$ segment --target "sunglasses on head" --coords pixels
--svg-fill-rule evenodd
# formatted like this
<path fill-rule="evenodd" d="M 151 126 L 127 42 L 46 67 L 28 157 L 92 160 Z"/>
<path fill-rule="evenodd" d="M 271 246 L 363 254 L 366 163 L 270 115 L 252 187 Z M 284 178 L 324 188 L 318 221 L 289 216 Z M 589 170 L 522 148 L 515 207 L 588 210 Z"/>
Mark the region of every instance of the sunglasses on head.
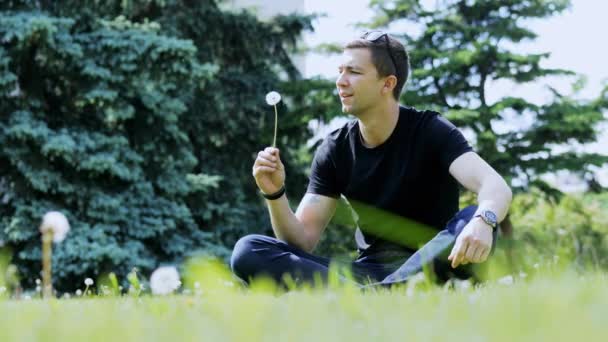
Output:
<path fill-rule="evenodd" d="M 398 71 L 397 64 L 393 55 L 391 47 L 390 48 L 389 38 L 388 34 L 381 31 L 369 31 L 364 33 L 361 37 L 361 38 L 374 43 L 378 41 L 383 38 L 385 42 L 386 48 L 393 64 L 396 74 Z"/>

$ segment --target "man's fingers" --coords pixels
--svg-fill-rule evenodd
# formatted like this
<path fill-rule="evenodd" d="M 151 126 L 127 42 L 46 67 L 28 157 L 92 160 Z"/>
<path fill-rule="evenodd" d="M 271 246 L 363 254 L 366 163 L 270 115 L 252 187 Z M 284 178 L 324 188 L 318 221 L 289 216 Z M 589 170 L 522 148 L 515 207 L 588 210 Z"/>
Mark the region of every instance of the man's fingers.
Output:
<path fill-rule="evenodd" d="M 482 254 L 481 259 L 483 261 L 487 260 L 488 257 L 491 251 L 491 248 L 486 248 L 486 250 L 484 250 Z"/>
<path fill-rule="evenodd" d="M 267 147 L 263 150 L 266 152 L 277 157 L 279 157 L 279 153 L 280 153 L 278 148 L 268 147 Z"/>
<path fill-rule="evenodd" d="M 274 155 L 265 150 L 258 152 L 257 160 L 258 159 L 262 159 L 274 162 L 276 162 L 278 158 Z"/>
<path fill-rule="evenodd" d="M 266 159 L 261 158 L 257 158 L 255 162 L 254 167 L 260 166 L 264 166 L 271 167 L 276 169 L 277 167 L 278 166 L 276 162 L 270 161 Z"/>
<path fill-rule="evenodd" d="M 258 153 L 257 157 L 254 163 L 254 167 L 260 166 L 264 166 L 271 167 L 276 169 L 280 169 L 282 168 L 282 164 L 278 158 L 267 151 L 265 150 L 258 152 Z"/>
<path fill-rule="evenodd" d="M 457 252 L 452 260 L 452 261 L 451 265 L 453 269 L 454 268 L 458 267 L 461 263 L 462 261 L 463 255 L 461 252 Z"/>
<path fill-rule="evenodd" d="M 280 158 L 277 158 L 277 165 L 278 169 L 282 170 L 284 167 L 282 162 Z"/>
<path fill-rule="evenodd" d="M 451 264 L 452 268 L 458 267 L 461 263 L 463 259 L 464 255 L 464 251 L 466 248 L 466 244 L 463 242 L 459 240 L 458 239 L 450 256 L 451 256 L 452 263 Z"/>
<path fill-rule="evenodd" d="M 265 166 L 257 166 L 253 168 L 253 172 L 252 172 L 254 177 L 261 173 L 266 173 L 264 172 L 270 173 L 275 172 L 277 168 Z"/>
<path fill-rule="evenodd" d="M 280 170 L 284 168 L 284 167 L 279 155 L 279 149 L 270 147 L 268 147 L 258 153 L 258 159 L 262 158 L 271 162 L 276 162 L 276 167 Z"/>
<path fill-rule="evenodd" d="M 480 247 L 479 246 L 476 251 L 473 258 L 473 262 L 478 263 L 485 261 L 485 259 L 483 256 L 485 253 L 486 248 Z"/>
<path fill-rule="evenodd" d="M 473 258 L 475 251 L 476 248 L 474 244 L 470 243 L 468 245 L 467 243 L 467 248 L 464 252 L 464 259 L 467 261 L 471 261 Z"/>
<path fill-rule="evenodd" d="M 448 260 L 450 260 L 450 261 L 454 259 L 457 251 L 459 247 L 459 245 L 458 240 L 454 245 L 451 251 L 449 257 L 448 255 Z"/>

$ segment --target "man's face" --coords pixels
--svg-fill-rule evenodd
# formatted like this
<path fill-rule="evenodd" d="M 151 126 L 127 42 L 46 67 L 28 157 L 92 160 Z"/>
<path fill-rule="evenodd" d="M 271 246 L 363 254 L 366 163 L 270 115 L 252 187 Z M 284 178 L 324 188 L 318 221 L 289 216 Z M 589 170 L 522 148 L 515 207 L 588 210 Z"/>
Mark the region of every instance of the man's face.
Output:
<path fill-rule="evenodd" d="M 342 111 L 357 116 L 370 108 L 372 108 L 382 99 L 381 92 L 384 85 L 384 79 L 379 77 L 376 69 L 371 60 L 371 53 L 369 49 L 362 48 L 344 50 L 341 61 L 339 65 L 339 74 L 336 83 L 342 105 Z"/>

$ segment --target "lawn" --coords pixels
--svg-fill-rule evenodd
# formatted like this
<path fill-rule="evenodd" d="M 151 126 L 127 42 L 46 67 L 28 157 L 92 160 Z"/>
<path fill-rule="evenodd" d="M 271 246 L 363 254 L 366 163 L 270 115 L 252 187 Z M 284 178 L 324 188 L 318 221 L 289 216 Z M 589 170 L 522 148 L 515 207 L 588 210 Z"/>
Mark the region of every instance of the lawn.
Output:
<path fill-rule="evenodd" d="M 301 290 L 284 293 L 269 290 L 263 285 L 250 290 L 232 286 L 203 288 L 196 294 L 183 294 L 164 297 L 140 296 L 80 298 L 44 300 L 1 300 L 0 341 L 60 340 L 65 341 L 274 341 L 474 341 L 605 341 L 608 337 L 608 279 L 605 275 L 590 274 L 582 276 L 569 273 L 515 279 L 511 285 L 495 281 L 476 288 L 462 283 L 450 288 L 412 284 L 399 289 L 364 292 L 350 287 L 338 286 L 315 290 Z"/>

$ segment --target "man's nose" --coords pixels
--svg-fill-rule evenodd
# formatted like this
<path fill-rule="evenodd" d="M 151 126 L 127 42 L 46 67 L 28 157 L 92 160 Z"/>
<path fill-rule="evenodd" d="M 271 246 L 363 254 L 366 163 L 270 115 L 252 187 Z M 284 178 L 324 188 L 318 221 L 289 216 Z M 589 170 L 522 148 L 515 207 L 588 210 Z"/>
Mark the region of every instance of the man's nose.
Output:
<path fill-rule="evenodd" d="M 345 87 L 348 85 L 347 78 L 346 78 L 344 73 L 340 73 L 340 74 L 336 80 L 336 85 L 339 89 L 341 87 Z"/>

